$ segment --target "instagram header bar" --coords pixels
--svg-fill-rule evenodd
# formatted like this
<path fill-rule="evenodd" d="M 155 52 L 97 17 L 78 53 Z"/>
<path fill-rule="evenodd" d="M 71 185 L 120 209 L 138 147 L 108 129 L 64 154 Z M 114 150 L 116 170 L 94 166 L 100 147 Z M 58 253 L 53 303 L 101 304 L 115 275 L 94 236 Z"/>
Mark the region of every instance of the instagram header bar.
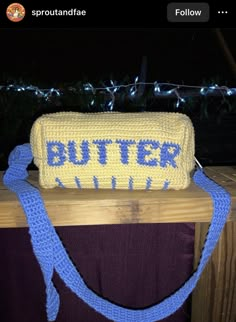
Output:
<path fill-rule="evenodd" d="M 236 27 L 236 20 L 232 4 L 225 2 L 221 5 L 214 4 L 210 4 L 206 2 L 179 2 L 161 3 L 156 4 L 153 2 L 144 6 L 132 5 L 128 6 L 120 3 L 108 4 L 98 2 L 81 4 L 77 2 L 76 6 L 61 7 L 58 3 L 56 7 L 45 5 L 45 7 L 41 1 L 39 5 L 36 0 L 32 3 L 28 4 L 14 2 L 6 5 L 2 1 L 0 4 L 0 28 L 59 28 L 84 27 L 88 28 L 92 27 L 122 27 L 126 28 L 171 27 L 169 28 L 188 27 Z"/>

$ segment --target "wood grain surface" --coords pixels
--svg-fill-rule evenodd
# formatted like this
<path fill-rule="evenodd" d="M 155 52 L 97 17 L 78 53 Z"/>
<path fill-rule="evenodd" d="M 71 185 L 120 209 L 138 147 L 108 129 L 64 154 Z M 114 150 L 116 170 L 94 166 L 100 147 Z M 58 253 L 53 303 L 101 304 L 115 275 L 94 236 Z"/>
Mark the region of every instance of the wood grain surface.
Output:
<path fill-rule="evenodd" d="M 55 226 L 109 224 L 146 223 L 183 222 L 210 222 L 212 214 L 212 203 L 209 195 L 199 188 L 192 182 L 188 189 L 176 191 L 172 190 L 164 191 L 137 191 L 117 190 L 113 191 L 109 190 L 91 190 L 63 189 L 59 188 L 51 189 L 40 189 L 50 218 Z M 27 226 L 24 214 L 20 204 L 16 198 L 15 194 L 6 189 L 2 182 L 2 174 L 1 172 L 0 189 L 0 227 L 23 227 Z M 232 197 L 232 207 L 229 220 L 236 220 L 236 167 L 210 167 L 205 169 L 206 174 L 217 182 L 224 186 L 230 193 Z M 29 180 L 34 186 L 39 187 L 38 182 L 38 172 L 33 170 L 30 174 Z"/>
<path fill-rule="evenodd" d="M 225 227 L 218 244 L 203 273 L 197 286 L 192 295 L 192 317 L 191 322 L 236 322 L 236 254 L 235 250 L 236 240 L 236 222 L 228 222 Z M 195 267 L 197 266 L 209 224 L 205 223 L 197 223 L 195 229 Z"/>

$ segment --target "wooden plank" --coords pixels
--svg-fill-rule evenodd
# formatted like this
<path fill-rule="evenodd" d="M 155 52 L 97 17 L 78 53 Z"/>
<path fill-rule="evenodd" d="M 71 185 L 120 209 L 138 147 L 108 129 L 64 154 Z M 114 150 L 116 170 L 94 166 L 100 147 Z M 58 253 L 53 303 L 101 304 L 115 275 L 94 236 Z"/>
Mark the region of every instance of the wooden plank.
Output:
<path fill-rule="evenodd" d="M 224 167 L 217 166 L 213 167 L 205 168 L 208 170 L 206 171 L 216 172 L 210 177 L 214 178 L 218 175 L 221 176 L 222 182 L 223 182 L 228 179 L 234 182 L 236 182 L 236 166 L 230 166 Z"/>
<path fill-rule="evenodd" d="M 228 222 L 225 227 L 218 244 L 204 271 L 198 284 L 192 295 L 192 317 L 191 322 L 231 322 L 236 321 L 236 271 L 235 267 L 236 263 L 236 253 L 235 249 L 236 241 L 236 222 Z M 197 265 L 208 228 L 208 224 L 204 223 L 197 223 L 195 231 L 195 268 Z"/>
<path fill-rule="evenodd" d="M 172 190 L 164 191 L 132 191 L 118 190 L 114 191 L 108 190 L 92 190 L 62 189 L 58 188 L 54 189 L 40 189 L 50 218 L 55 226 L 78 225 L 112 224 L 135 223 L 153 223 L 176 222 L 210 222 L 212 214 L 212 203 L 209 195 L 192 183 L 188 189 L 177 191 Z M 26 227 L 25 217 L 20 205 L 15 195 L 6 189 L 0 179 L 0 227 Z M 218 182 L 225 186 L 232 196 L 232 211 L 229 220 L 236 220 L 236 183 L 229 177 L 223 176 L 217 171 L 213 168 L 206 168 L 206 173 Z M 34 186 L 38 187 L 38 173 L 35 171 L 31 171 L 29 180 Z"/>

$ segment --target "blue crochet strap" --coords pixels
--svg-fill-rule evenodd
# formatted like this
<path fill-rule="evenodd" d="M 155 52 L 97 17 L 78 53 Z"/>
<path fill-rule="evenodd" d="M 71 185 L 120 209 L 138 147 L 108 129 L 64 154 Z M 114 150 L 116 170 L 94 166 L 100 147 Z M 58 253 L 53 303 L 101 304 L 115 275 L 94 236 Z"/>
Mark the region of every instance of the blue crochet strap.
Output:
<path fill-rule="evenodd" d="M 32 160 L 32 156 L 30 144 L 24 144 L 15 148 L 11 153 L 8 161 L 9 167 L 4 176 L 3 179 L 4 184 L 12 191 L 16 194 L 26 215 L 27 220 L 29 227 L 33 249 L 41 268 L 46 286 L 46 305 L 48 320 L 51 321 L 55 321 L 59 308 L 59 296 L 52 282 L 52 278 L 54 269 L 53 254 L 54 253 L 53 246 L 53 235 L 54 233 L 53 228 L 46 213 L 45 207 L 38 189 L 32 186 L 25 180 L 28 176 L 27 169 L 28 164 L 30 164 Z"/>
<path fill-rule="evenodd" d="M 33 249 L 42 270 L 46 287 L 47 303 L 47 315 L 49 321 L 55 321 L 59 307 L 59 297 L 52 283 L 52 276 L 55 269 L 67 286 L 79 297 L 90 306 L 110 320 L 118 322 L 153 322 L 161 320 L 175 312 L 182 305 L 194 288 L 211 254 L 215 247 L 228 216 L 231 200 L 230 195 L 221 187 L 211 180 L 200 170 L 196 171 L 193 178 L 194 182 L 211 196 L 213 203 L 213 211 L 212 220 L 203 249 L 201 258 L 197 269 L 184 285 L 173 294 L 161 302 L 148 308 L 140 309 L 128 309 L 115 304 L 99 296 L 87 287 L 81 276 L 73 264 L 69 257 L 48 217 L 40 192 L 26 181 L 27 175 L 26 169 L 28 165 L 32 160 L 32 153 L 29 143 L 21 146 L 16 147 L 10 155 L 9 160 L 9 167 L 4 176 L 4 184 L 11 190 L 17 194 L 25 213 L 29 227 Z"/>

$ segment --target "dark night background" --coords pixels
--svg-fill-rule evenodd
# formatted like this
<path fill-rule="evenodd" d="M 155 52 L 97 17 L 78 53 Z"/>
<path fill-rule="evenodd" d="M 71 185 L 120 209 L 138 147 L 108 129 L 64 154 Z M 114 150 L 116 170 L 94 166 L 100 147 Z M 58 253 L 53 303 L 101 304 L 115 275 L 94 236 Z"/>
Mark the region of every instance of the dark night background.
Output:
<path fill-rule="evenodd" d="M 29 77 L 37 82 L 44 82 L 50 86 L 55 83 L 80 80 L 85 76 L 92 81 L 104 79 L 113 75 L 115 79 L 121 80 L 127 74 L 133 77 L 139 73 L 141 61 L 144 54 L 148 59 L 148 71 L 147 78 L 150 82 L 154 80 L 198 84 L 205 79 L 218 76 L 224 82 L 234 82 L 235 76 L 228 66 L 214 33 L 214 29 L 154 29 L 150 28 L 144 29 L 124 29 L 120 28 L 108 29 L 85 29 L 57 29 L 53 30 L 35 29 L 1 30 L 1 40 L 2 46 L 0 68 L 2 74 L 20 77 Z M 233 52 L 236 56 L 236 49 L 234 44 L 236 30 L 232 29 L 222 30 Z"/>

